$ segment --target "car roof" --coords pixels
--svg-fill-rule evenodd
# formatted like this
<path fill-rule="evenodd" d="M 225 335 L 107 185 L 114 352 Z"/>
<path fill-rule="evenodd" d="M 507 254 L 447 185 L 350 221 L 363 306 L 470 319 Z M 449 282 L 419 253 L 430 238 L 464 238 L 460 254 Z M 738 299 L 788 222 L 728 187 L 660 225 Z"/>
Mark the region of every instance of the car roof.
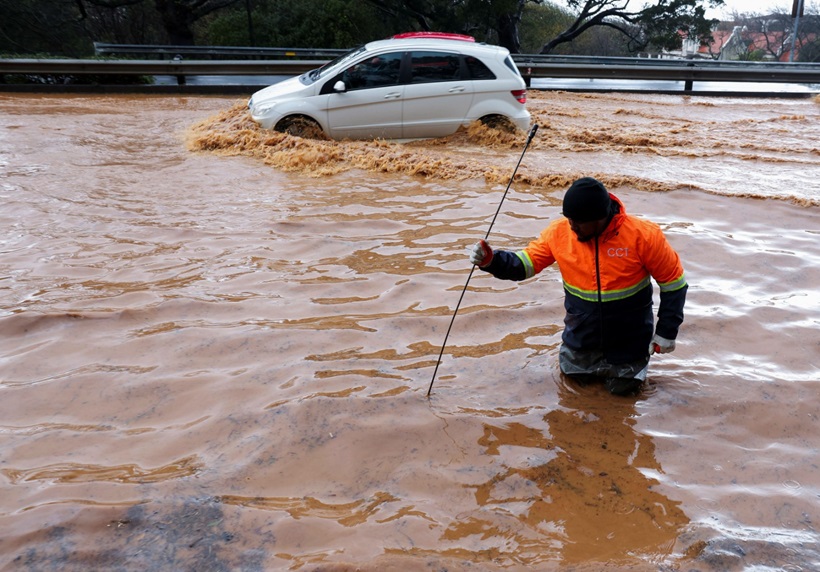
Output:
<path fill-rule="evenodd" d="M 365 45 L 367 51 L 379 51 L 383 49 L 428 49 L 455 51 L 469 53 L 484 53 L 488 55 L 500 52 L 509 52 L 504 47 L 459 39 L 441 39 L 433 37 L 404 37 L 402 38 L 391 38 L 370 42 Z"/>

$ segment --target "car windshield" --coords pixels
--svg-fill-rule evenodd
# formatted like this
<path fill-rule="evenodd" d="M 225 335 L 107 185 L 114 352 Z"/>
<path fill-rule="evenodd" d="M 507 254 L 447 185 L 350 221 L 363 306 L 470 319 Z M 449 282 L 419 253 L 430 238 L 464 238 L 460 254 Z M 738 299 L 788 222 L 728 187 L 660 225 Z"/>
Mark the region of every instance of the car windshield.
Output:
<path fill-rule="evenodd" d="M 356 57 L 365 51 L 365 46 L 361 46 L 340 56 L 318 68 L 311 71 L 306 74 L 306 77 L 311 83 L 316 81 L 324 76 L 332 69 L 334 69 L 338 66 Z"/>

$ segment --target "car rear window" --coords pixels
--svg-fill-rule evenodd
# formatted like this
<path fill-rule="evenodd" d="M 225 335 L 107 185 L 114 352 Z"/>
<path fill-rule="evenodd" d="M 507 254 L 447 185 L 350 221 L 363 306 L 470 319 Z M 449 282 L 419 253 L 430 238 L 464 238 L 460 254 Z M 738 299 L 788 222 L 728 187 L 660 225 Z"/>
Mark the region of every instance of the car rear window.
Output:
<path fill-rule="evenodd" d="M 465 56 L 465 62 L 471 79 L 477 80 L 496 79 L 495 74 L 480 60 L 473 56 Z"/>
<path fill-rule="evenodd" d="M 460 56 L 457 54 L 442 52 L 425 52 L 417 51 L 411 53 L 411 72 L 410 83 L 424 83 L 450 81 L 455 81 L 461 79 L 460 62 Z"/>
<path fill-rule="evenodd" d="M 507 56 L 504 61 L 504 62 L 515 74 L 520 76 L 520 72 L 518 68 L 510 56 Z"/>

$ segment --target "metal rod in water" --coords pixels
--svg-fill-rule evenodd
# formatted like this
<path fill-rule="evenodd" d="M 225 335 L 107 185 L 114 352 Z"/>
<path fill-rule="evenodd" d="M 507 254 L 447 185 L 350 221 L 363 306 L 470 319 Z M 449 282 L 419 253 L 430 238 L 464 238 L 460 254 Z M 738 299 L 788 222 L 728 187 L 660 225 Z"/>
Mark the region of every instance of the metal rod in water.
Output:
<path fill-rule="evenodd" d="M 468 276 L 459 298 L 454 312 L 447 330 L 445 336 L 438 358 L 427 393 L 428 398 L 430 396 L 437 372 L 439 368 L 446 344 L 456 316 L 467 289 L 470 280 L 476 267 L 477 266 L 473 265 Z M 518 169 L 528 148 L 538 129 L 538 125 L 534 124 L 526 141 L 525 145 L 506 188 L 498 205 L 498 207 L 486 233 L 484 239 L 486 240 L 489 236 L 493 226 L 500 212 L 503 202 L 506 197 Z"/>

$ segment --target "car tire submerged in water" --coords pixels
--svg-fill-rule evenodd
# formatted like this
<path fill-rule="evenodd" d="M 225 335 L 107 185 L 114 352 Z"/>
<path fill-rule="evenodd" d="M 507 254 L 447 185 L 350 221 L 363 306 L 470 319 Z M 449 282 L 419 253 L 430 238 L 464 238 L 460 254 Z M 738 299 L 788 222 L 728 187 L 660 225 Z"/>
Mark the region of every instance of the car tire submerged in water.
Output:
<path fill-rule="evenodd" d="M 484 125 L 490 128 L 509 133 L 515 132 L 516 128 L 515 126 L 508 118 L 501 115 L 490 115 L 479 118 L 479 121 Z"/>
<path fill-rule="evenodd" d="M 303 116 L 290 116 L 282 119 L 275 127 L 276 131 L 304 138 L 323 139 L 327 138 L 319 124 L 310 118 Z"/>

